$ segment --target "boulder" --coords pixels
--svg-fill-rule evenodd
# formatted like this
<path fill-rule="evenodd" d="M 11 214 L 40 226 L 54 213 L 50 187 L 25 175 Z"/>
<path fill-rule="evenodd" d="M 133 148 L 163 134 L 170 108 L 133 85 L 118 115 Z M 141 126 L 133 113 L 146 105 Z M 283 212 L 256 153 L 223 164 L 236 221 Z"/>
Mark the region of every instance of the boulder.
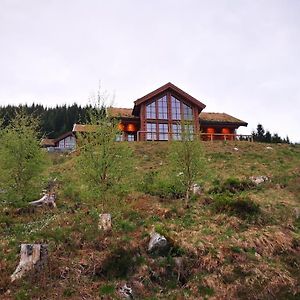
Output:
<path fill-rule="evenodd" d="M 99 221 L 98 226 L 99 230 L 106 231 L 110 231 L 112 227 L 111 218 L 111 214 L 107 213 L 103 214 L 99 214 Z"/>
<path fill-rule="evenodd" d="M 45 264 L 47 260 L 48 254 L 48 245 L 44 244 L 21 244 L 20 256 L 20 260 L 19 264 L 14 272 L 11 276 L 11 282 L 13 282 L 18 279 L 20 278 L 26 273 L 31 270 L 39 271 Z"/>
<path fill-rule="evenodd" d="M 261 184 L 270 180 L 269 177 L 265 176 L 252 176 L 249 178 L 251 182 L 257 185 Z"/>
<path fill-rule="evenodd" d="M 155 253 L 161 253 L 167 250 L 169 245 L 167 239 L 162 235 L 161 235 L 155 231 L 150 234 L 150 240 L 148 246 L 148 252 Z"/>

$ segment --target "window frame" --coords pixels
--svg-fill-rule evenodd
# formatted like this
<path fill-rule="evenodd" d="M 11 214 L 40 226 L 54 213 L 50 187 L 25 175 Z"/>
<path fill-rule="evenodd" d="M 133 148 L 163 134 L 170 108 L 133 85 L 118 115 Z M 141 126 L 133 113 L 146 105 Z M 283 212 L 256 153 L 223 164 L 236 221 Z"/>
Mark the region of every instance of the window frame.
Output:
<path fill-rule="evenodd" d="M 144 119 L 143 119 L 145 131 L 146 132 L 145 137 L 146 140 L 162 140 L 164 141 L 169 140 L 173 140 L 173 124 L 178 124 L 182 122 L 187 122 L 193 125 L 193 132 L 195 133 L 197 127 L 196 122 L 200 120 L 196 117 L 195 110 L 195 105 L 186 101 L 179 95 L 173 92 L 167 91 L 147 101 L 144 106 Z M 175 120 L 173 117 L 173 113 L 172 98 L 180 102 L 179 103 L 180 119 L 176 118 Z M 153 129 L 151 134 L 147 134 L 148 128 L 147 127 L 149 123 L 156 124 L 155 129 L 155 133 Z M 159 101 L 165 99 L 166 99 L 166 112 L 164 110 L 160 111 L 161 106 L 159 105 Z M 161 132 L 160 128 L 161 128 L 163 124 L 166 124 L 168 129 L 167 139 L 165 131 Z M 150 105 L 152 108 L 150 113 L 146 110 Z M 190 113 L 187 113 L 186 107 L 190 107 Z M 160 118 L 166 113 L 167 118 Z M 153 107 L 155 107 L 155 113 L 153 113 Z M 175 114 L 178 115 L 178 112 Z"/>

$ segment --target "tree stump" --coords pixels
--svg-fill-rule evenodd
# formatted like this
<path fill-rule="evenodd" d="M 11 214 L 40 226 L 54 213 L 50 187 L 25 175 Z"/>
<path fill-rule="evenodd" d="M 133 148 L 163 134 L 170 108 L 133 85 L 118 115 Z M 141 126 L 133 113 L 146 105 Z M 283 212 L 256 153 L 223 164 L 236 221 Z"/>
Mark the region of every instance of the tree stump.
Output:
<path fill-rule="evenodd" d="M 54 208 L 56 208 L 56 202 L 55 204 L 56 197 L 54 193 L 48 193 L 43 196 L 43 197 L 38 200 L 30 202 L 29 203 L 30 205 L 35 206 L 48 206 Z"/>
<path fill-rule="evenodd" d="M 148 246 L 148 252 L 156 253 L 160 253 L 165 252 L 169 245 L 167 240 L 165 237 L 154 231 L 153 230 L 150 234 L 150 240 Z"/>
<path fill-rule="evenodd" d="M 44 244 L 21 244 L 21 248 L 20 255 L 21 255 L 19 264 L 14 272 L 11 276 L 11 282 L 13 282 L 17 279 L 21 278 L 23 275 L 29 271 L 34 269 L 34 270 L 38 271 L 43 268 L 47 260 L 48 254 L 48 245 Z"/>
<path fill-rule="evenodd" d="M 111 220 L 111 214 L 107 213 L 103 214 L 99 214 L 99 221 L 98 226 L 99 230 L 106 231 L 110 231 L 112 227 Z"/>

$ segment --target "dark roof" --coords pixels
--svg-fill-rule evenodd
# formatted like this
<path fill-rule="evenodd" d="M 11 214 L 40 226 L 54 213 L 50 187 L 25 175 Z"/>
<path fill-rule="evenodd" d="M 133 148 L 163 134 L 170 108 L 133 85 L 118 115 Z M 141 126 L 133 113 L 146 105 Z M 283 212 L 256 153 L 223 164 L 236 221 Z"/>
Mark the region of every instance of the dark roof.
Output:
<path fill-rule="evenodd" d="M 70 132 L 67 132 L 58 137 L 59 138 L 53 139 L 45 138 L 41 140 L 41 146 L 44 147 L 54 147 L 56 143 L 65 138 L 69 136 L 73 136 L 73 135 L 72 131 L 68 131 Z"/>
<path fill-rule="evenodd" d="M 67 132 L 63 134 L 62 135 L 55 139 L 55 142 L 57 142 L 69 136 L 73 136 L 73 135 L 72 131 L 68 131 L 70 132 Z"/>
<path fill-rule="evenodd" d="M 134 100 L 134 105 L 133 114 L 136 115 L 137 111 L 136 107 L 140 105 L 142 103 L 162 93 L 168 90 L 171 90 L 178 94 L 185 99 L 192 103 L 198 107 L 202 110 L 206 107 L 206 105 L 182 90 L 170 82 L 166 84 L 155 90 L 140 98 L 135 101 Z"/>
<path fill-rule="evenodd" d="M 242 126 L 247 126 L 248 124 L 247 122 L 243 121 L 225 113 L 201 112 L 199 115 L 200 121 L 200 123 L 205 124 L 214 124 L 218 123 L 221 125 L 226 124 L 230 125 L 230 124 Z"/>

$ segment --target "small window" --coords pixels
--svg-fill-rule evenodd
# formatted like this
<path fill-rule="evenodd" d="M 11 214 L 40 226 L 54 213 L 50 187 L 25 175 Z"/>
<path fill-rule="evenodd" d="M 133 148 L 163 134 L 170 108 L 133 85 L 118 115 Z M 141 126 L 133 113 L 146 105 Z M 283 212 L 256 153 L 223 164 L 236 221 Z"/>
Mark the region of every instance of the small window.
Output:
<path fill-rule="evenodd" d="M 114 139 L 118 142 L 123 141 L 123 135 L 121 134 L 117 134 L 116 137 L 116 139 Z"/>
<path fill-rule="evenodd" d="M 136 140 L 135 139 L 134 134 L 128 134 L 127 139 L 129 142 Z"/>

